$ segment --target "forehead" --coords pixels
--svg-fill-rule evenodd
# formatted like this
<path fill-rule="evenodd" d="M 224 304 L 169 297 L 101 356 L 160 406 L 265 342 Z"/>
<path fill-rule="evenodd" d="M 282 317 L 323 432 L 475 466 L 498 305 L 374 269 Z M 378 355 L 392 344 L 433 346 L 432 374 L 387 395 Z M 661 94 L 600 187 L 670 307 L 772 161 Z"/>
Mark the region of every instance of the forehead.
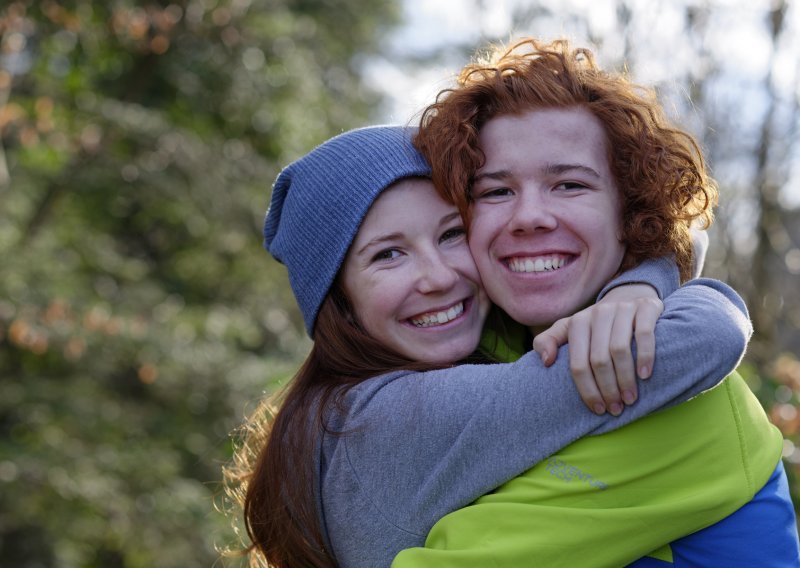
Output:
<path fill-rule="evenodd" d="M 371 237 L 375 232 L 404 231 L 410 231 L 423 229 L 427 226 L 438 222 L 441 217 L 455 210 L 455 206 L 448 204 L 437 193 L 431 181 L 424 178 L 408 178 L 396 182 L 382 193 L 375 201 L 369 210 L 362 224 L 356 237 L 356 241 Z"/>
<path fill-rule="evenodd" d="M 479 132 L 479 145 L 486 158 L 486 162 L 480 171 L 501 167 L 505 164 L 520 166 L 519 162 L 532 165 L 542 162 L 563 163 L 585 163 L 608 170 L 609 159 L 607 135 L 601 121 L 587 110 L 581 107 L 538 109 L 515 115 L 502 115 L 489 120 Z"/>

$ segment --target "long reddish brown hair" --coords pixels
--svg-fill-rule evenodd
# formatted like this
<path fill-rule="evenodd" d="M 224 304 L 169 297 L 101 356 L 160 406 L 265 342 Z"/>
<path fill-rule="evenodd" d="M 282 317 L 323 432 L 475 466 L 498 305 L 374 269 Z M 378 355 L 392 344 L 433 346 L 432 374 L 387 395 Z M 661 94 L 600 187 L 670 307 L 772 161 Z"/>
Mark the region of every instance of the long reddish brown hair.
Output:
<path fill-rule="evenodd" d="M 494 49 L 486 59 L 469 64 L 462 69 L 455 88 L 442 91 L 435 102 L 424 111 L 415 144 L 431 164 L 433 183 L 446 200 L 454 202 L 465 217 L 469 220 L 471 183 L 485 160 L 478 144 L 479 131 L 492 118 L 503 115 L 517 115 L 533 110 L 551 108 L 582 107 L 595 115 L 604 126 L 609 142 L 611 169 L 621 193 L 623 204 L 623 241 L 628 249 L 620 270 L 628 269 L 649 258 L 674 255 L 684 281 L 690 276 L 692 259 L 690 226 L 696 218 L 703 227 L 710 225 L 718 194 L 716 184 L 709 176 L 698 144 L 693 136 L 669 123 L 653 91 L 634 84 L 623 75 L 604 72 L 598 67 L 590 50 L 571 47 L 566 39 L 544 44 L 534 39 L 525 39 L 506 49 Z"/>
<path fill-rule="evenodd" d="M 368 335 L 355 316 L 350 302 L 337 279 L 320 309 L 314 329 L 314 343 L 309 355 L 285 391 L 265 400 L 246 422 L 232 462 L 224 471 L 226 493 L 243 509 L 245 526 L 250 542 L 244 550 L 252 566 L 295 567 L 333 567 L 337 564 L 325 544 L 314 487 L 314 467 L 320 439 L 325 430 L 324 413 L 332 405 L 337 404 L 347 389 L 369 378 L 397 369 L 428 370 L 436 365 L 414 362 L 388 349 Z"/>

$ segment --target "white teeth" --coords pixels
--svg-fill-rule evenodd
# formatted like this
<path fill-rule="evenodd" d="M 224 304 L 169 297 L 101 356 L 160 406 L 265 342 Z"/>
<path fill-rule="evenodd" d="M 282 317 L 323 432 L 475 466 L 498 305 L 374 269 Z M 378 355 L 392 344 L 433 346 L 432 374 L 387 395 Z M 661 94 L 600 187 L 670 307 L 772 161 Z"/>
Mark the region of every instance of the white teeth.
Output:
<path fill-rule="evenodd" d="M 459 317 L 464 312 L 464 303 L 460 301 L 460 303 L 450 308 L 446 311 L 432 312 L 415 317 L 410 319 L 411 323 L 418 327 L 429 327 L 447 323 Z"/>
<path fill-rule="evenodd" d="M 554 271 L 564 266 L 566 260 L 562 257 L 555 256 L 546 258 L 539 257 L 534 260 L 527 258 L 511 258 L 508 265 L 512 272 L 537 272 Z"/>

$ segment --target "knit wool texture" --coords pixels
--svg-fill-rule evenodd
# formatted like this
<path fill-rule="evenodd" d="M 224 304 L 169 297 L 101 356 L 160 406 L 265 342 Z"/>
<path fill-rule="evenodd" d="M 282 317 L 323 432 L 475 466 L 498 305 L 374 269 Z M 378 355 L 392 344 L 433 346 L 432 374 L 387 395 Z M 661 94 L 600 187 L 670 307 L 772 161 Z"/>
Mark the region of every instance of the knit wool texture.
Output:
<path fill-rule="evenodd" d="M 332 138 L 282 170 L 273 186 L 271 201 L 264 223 L 264 246 L 273 257 L 287 267 L 290 283 L 304 319 L 307 333 L 312 336 L 319 309 L 333 282 L 368 210 L 382 191 L 397 181 L 409 177 L 430 177 L 430 167 L 410 141 L 417 129 L 397 126 L 375 126 L 349 131 Z"/>

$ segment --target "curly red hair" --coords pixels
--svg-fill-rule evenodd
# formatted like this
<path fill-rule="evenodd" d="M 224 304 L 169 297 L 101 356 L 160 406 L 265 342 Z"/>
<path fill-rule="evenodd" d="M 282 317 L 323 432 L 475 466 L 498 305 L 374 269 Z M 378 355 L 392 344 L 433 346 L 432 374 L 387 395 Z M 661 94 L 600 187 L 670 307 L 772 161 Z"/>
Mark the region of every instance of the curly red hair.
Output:
<path fill-rule="evenodd" d="M 627 251 L 620 270 L 631 268 L 646 259 L 673 254 L 678 264 L 682 280 L 690 278 L 692 263 L 691 223 L 697 219 L 703 227 L 709 227 L 718 195 L 716 183 L 708 174 L 699 145 L 693 136 L 669 122 L 653 90 L 635 84 L 622 74 L 605 72 L 599 68 L 591 51 L 584 48 L 573 48 L 566 39 L 543 43 L 533 39 L 525 39 L 504 50 L 496 48 L 485 60 L 468 64 L 461 71 L 455 88 L 440 92 L 435 102 L 424 110 L 415 143 L 432 165 L 432 180 L 440 194 L 449 201 L 455 203 L 465 218 L 469 220 L 471 183 L 485 160 L 478 143 L 480 130 L 492 118 L 546 108 L 582 107 L 594 114 L 603 124 L 609 143 L 611 169 L 621 193 L 623 205 L 622 236 Z"/>

